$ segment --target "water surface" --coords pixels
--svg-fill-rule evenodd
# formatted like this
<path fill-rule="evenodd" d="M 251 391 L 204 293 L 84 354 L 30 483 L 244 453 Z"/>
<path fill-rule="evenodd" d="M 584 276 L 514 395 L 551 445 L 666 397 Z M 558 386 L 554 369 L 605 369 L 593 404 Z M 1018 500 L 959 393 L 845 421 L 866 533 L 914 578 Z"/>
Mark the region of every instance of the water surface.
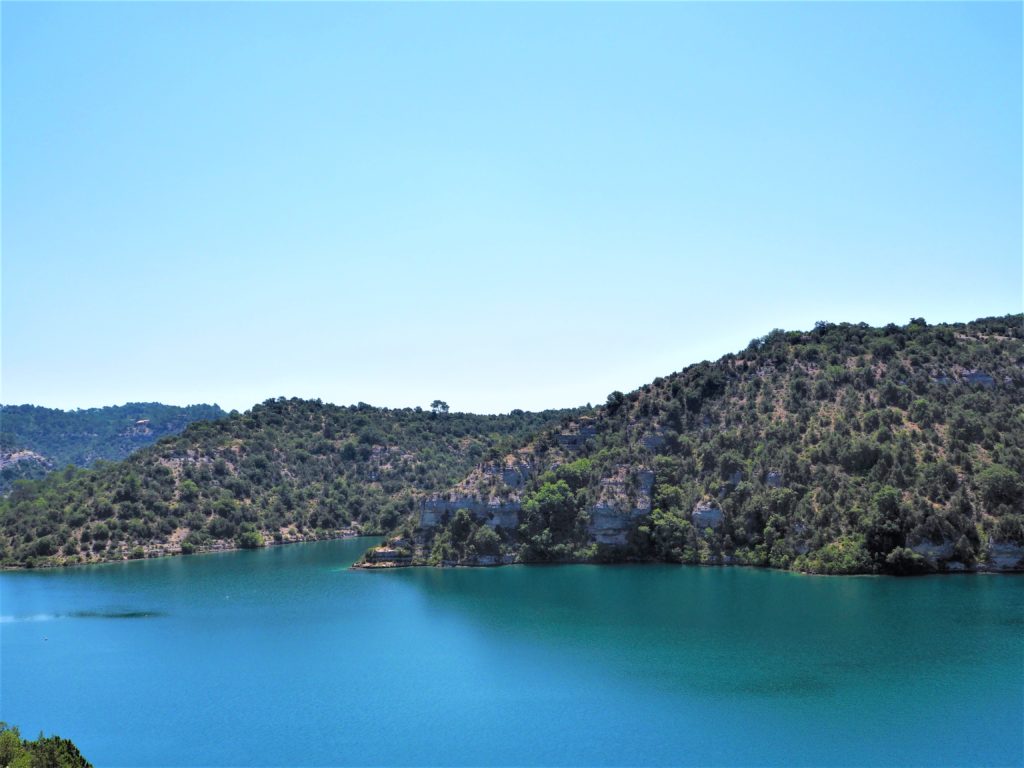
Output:
<path fill-rule="evenodd" d="M 574 566 L 360 572 L 346 569 L 368 544 L 365 540 L 323 542 L 244 552 L 0 575 L 0 717 L 33 735 L 41 729 L 72 738 L 96 765 L 191 765 L 1020 765 L 1024 760 L 1024 579 L 1005 576 L 930 577 L 917 579 L 811 577 L 759 570 L 663 566 Z"/>

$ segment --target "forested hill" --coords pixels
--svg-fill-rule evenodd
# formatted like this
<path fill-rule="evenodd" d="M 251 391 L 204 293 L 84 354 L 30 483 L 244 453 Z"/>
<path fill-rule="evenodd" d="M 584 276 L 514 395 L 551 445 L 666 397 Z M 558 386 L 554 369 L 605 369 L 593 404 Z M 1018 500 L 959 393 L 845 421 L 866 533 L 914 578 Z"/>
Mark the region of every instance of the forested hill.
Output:
<path fill-rule="evenodd" d="M 821 323 L 808 332 L 773 331 L 738 353 L 667 376 L 629 394 L 613 393 L 594 415 L 545 432 L 526 447 L 474 472 L 453 488 L 422 503 L 418 518 L 387 546 L 367 555 L 369 563 L 491 564 L 505 562 L 643 560 L 702 563 L 739 563 L 826 573 L 911 573 L 931 570 L 1018 569 L 1024 564 L 1024 316 L 1016 315 L 955 325 L 927 325 L 922 319 L 883 328 Z"/>
<path fill-rule="evenodd" d="M 217 419 L 228 415 L 217 405 L 170 406 L 157 403 L 129 403 L 125 405 L 67 411 L 30 405 L 0 405 L 0 493 L 6 493 L 16 479 L 41 477 L 48 472 L 71 464 L 86 468 L 99 460 L 118 461 L 165 436 L 179 433 L 192 421 Z"/>
<path fill-rule="evenodd" d="M 217 421 L 196 423 L 115 465 L 57 472 L 40 481 L 20 483 L 0 505 L 0 563 L 7 566 L 73 563 L 316 538 L 354 530 L 391 533 L 389 545 L 368 555 L 370 565 L 632 560 L 757 565 L 827 573 L 913 573 L 931 570 L 1020 569 L 1024 559 L 1024 315 L 1017 315 L 931 327 L 922 320 L 884 327 L 821 323 L 810 331 L 773 331 L 737 353 L 666 376 L 629 394 L 614 392 L 602 408 L 487 416 L 451 413 L 439 401 L 433 411 L 395 410 L 279 399 Z"/>
<path fill-rule="evenodd" d="M 237 546 L 257 546 L 268 540 L 290 541 L 334 535 L 354 525 L 366 532 L 387 531 L 413 514 L 418 494 L 440 490 L 457 481 L 478 463 L 506 454 L 551 422 L 577 414 L 571 410 L 489 416 L 453 413 L 439 400 L 432 411 L 417 409 L 389 410 L 364 405 L 342 407 L 282 397 L 220 420 L 193 423 L 180 435 L 166 438 L 118 463 L 87 470 L 64 469 L 41 480 L 20 482 L 0 505 L 0 564 L 8 566 L 87 562 Z"/>

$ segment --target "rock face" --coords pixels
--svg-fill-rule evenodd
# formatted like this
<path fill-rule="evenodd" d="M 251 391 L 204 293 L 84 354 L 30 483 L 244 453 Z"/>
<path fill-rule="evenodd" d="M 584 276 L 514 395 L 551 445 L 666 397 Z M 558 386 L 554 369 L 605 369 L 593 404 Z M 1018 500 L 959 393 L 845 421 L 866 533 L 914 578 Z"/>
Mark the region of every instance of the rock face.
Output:
<path fill-rule="evenodd" d="M 429 530 L 448 521 L 457 510 L 465 509 L 478 521 L 492 528 L 514 529 L 518 526 L 521 507 L 520 495 L 535 470 L 534 464 L 528 454 L 512 454 L 502 460 L 481 464 L 457 487 L 447 494 L 436 495 L 424 500 L 420 505 L 419 528 Z"/>
<path fill-rule="evenodd" d="M 646 450 L 655 451 L 663 446 L 666 441 L 660 430 L 643 435 L 640 439 L 640 443 Z"/>
<path fill-rule="evenodd" d="M 473 517 L 491 528 L 501 527 L 514 529 L 519 523 L 519 515 L 522 505 L 517 501 L 502 501 L 495 499 L 485 501 L 473 496 L 452 495 L 448 497 L 436 497 L 425 500 L 421 503 L 419 525 L 421 529 L 429 529 L 448 521 L 457 510 L 466 509 Z"/>
<path fill-rule="evenodd" d="M 714 501 L 700 501 L 694 508 L 691 514 L 691 518 L 694 526 L 701 531 L 707 528 L 717 529 L 721 526 L 724 518 L 723 510 Z"/>
<path fill-rule="evenodd" d="M 950 539 L 945 539 L 937 544 L 933 542 L 925 540 L 915 543 L 911 543 L 909 548 L 926 559 L 930 564 L 935 565 L 941 560 L 947 560 L 953 557 L 955 550 L 955 545 Z"/>
<path fill-rule="evenodd" d="M 910 549 L 924 558 L 931 566 L 948 571 L 980 570 L 993 571 L 1011 571 L 1024 570 L 1024 546 L 1008 541 L 993 540 L 989 543 L 986 560 L 975 565 L 968 565 L 956 559 L 956 545 L 949 539 L 945 539 L 938 543 L 926 540 L 907 543 Z"/>
<path fill-rule="evenodd" d="M 588 419 L 581 419 L 579 423 L 557 435 L 558 444 L 564 449 L 572 451 L 580 450 L 587 442 L 597 434 L 597 426 Z"/>
<path fill-rule="evenodd" d="M 20 463 L 36 463 L 40 466 L 48 470 L 53 468 L 53 463 L 44 456 L 33 451 L 23 450 L 0 452 L 0 470 L 17 465 Z"/>
<path fill-rule="evenodd" d="M 1011 542 L 994 540 L 990 542 L 988 556 L 988 567 L 994 570 L 1024 570 L 1024 546 Z"/>
<path fill-rule="evenodd" d="M 600 491 L 598 500 L 591 509 L 588 532 L 596 543 L 621 547 L 627 544 L 629 535 L 638 518 L 650 515 L 652 507 L 652 494 L 654 482 L 654 472 L 646 468 L 633 469 L 620 466 L 613 476 L 604 478 L 600 481 Z"/>
<path fill-rule="evenodd" d="M 987 388 L 995 386 L 995 381 L 993 377 L 983 371 L 977 370 L 966 371 L 963 375 L 963 379 L 966 383 L 973 384 L 977 384 Z"/>

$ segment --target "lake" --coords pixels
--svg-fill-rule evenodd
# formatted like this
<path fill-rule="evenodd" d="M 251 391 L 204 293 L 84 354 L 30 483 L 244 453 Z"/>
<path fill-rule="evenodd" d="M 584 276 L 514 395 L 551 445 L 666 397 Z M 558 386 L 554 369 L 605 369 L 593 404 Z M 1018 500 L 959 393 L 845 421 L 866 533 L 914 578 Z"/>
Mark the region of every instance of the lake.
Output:
<path fill-rule="evenodd" d="M 808 576 L 750 569 L 673 566 L 573 566 L 351 571 L 347 567 L 371 542 L 347 540 L 69 569 L 0 573 L 0 717 L 33 737 L 41 730 L 71 738 L 96 766 L 257 765 L 1020 765 L 1024 759 L 1024 578 L 983 575 L 908 579 Z"/>

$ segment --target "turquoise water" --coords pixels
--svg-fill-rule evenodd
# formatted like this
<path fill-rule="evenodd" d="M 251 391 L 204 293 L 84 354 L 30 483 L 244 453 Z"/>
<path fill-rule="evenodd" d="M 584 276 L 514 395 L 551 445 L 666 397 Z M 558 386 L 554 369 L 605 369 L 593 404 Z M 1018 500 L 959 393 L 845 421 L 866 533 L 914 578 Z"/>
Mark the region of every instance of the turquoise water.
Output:
<path fill-rule="evenodd" d="M 655 566 L 574 566 L 360 572 L 345 569 L 367 545 L 366 540 L 325 542 L 242 552 L 0 576 L 0 717 L 34 736 L 41 728 L 73 739 L 97 766 L 216 765 L 1020 765 L 1024 760 L 1024 579 L 1016 577 L 826 578 L 744 569 Z"/>

